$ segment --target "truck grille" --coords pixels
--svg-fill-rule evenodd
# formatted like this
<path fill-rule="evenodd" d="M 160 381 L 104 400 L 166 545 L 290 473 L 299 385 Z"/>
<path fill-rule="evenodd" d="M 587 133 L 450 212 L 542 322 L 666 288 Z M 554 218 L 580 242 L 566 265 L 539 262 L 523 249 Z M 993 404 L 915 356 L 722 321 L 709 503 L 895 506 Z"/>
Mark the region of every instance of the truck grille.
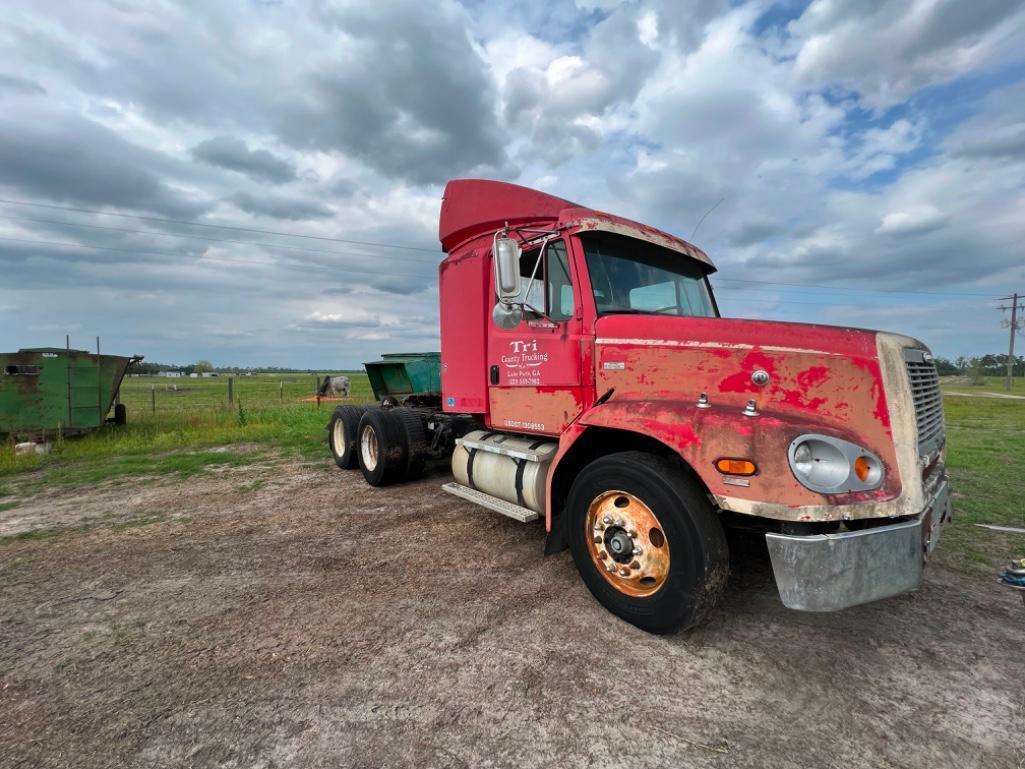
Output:
<path fill-rule="evenodd" d="M 943 409 L 938 374 L 930 356 L 926 355 L 924 351 L 915 349 L 907 349 L 904 354 L 917 422 L 919 454 L 925 455 L 930 453 L 941 444 L 944 436 Z"/>

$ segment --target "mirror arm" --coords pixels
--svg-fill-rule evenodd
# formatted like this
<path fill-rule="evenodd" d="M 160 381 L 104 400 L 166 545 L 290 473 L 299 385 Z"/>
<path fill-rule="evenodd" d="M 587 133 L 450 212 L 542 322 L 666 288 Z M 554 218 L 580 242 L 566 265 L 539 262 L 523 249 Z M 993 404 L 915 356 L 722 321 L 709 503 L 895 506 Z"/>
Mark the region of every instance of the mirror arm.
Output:
<path fill-rule="evenodd" d="M 541 245 L 538 257 L 536 261 L 531 276 L 523 293 L 524 299 L 528 296 L 536 277 L 538 269 L 544 258 L 546 247 L 552 235 L 546 235 Z M 541 312 L 529 305 L 524 300 L 523 306 L 528 307 L 540 316 L 545 318 L 545 313 Z"/>

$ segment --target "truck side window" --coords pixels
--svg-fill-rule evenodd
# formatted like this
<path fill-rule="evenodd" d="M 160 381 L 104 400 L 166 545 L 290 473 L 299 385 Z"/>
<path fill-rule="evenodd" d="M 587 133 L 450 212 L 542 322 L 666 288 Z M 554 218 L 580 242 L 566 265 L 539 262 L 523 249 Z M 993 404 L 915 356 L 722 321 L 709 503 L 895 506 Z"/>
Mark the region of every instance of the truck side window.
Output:
<path fill-rule="evenodd" d="M 17 376 L 37 376 L 40 372 L 40 367 L 36 365 L 9 365 L 5 367 L 4 373 L 8 375 Z"/>
<path fill-rule="evenodd" d="M 542 312 L 552 321 L 562 321 L 571 318 L 574 313 L 574 296 L 565 241 L 560 240 L 549 242 L 546 248 L 544 264 L 538 265 L 536 275 L 534 272 L 539 253 L 537 249 L 526 251 L 521 255 L 520 270 L 523 283 L 523 291 L 516 301 L 521 301 Z M 536 276 L 528 292 L 527 285 L 532 274 Z"/>

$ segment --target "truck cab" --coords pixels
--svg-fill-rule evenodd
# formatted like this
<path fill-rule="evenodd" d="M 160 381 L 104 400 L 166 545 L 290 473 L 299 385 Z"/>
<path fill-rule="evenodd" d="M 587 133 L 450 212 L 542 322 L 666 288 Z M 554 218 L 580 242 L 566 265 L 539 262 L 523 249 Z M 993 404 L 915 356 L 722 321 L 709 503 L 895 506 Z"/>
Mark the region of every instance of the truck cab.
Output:
<path fill-rule="evenodd" d="M 520 520 L 545 519 L 548 554 L 569 547 L 583 579 L 598 600 L 622 618 L 655 633 L 690 626 L 705 617 L 728 578 L 726 527 L 745 528 L 765 536 L 781 600 L 792 609 L 831 611 L 912 590 L 921 581 L 923 564 L 950 512 L 944 461 L 945 442 L 938 379 L 926 345 L 908 337 L 871 330 L 721 317 L 709 279 L 716 266 L 700 248 L 663 231 L 520 186 L 483 180 L 454 180 L 446 187 L 438 231 L 445 257 L 439 267 L 441 335 L 440 378 L 436 394 L 422 393 L 396 417 L 423 425 L 411 440 L 450 460 L 454 477 L 444 490 Z M 348 439 L 354 446 L 364 433 L 356 422 Z"/>

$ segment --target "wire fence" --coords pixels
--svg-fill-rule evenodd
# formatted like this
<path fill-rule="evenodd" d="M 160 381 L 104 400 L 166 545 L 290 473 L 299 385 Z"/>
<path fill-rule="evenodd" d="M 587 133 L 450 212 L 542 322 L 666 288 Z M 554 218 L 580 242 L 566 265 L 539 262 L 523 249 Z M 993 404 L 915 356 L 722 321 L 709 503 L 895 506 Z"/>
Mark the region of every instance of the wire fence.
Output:
<path fill-rule="evenodd" d="M 311 404 L 326 407 L 337 402 L 366 402 L 374 399 L 364 373 L 349 372 L 340 375 L 349 377 L 351 384 L 349 398 L 318 397 L 318 389 L 324 375 L 305 374 L 297 375 L 221 375 L 214 377 L 194 377 L 128 376 L 123 380 L 117 401 L 123 403 L 129 412 L 136 415 L 236 409 L 240 404 L 246 409 L 290 406 L 298 404 Z"/>

